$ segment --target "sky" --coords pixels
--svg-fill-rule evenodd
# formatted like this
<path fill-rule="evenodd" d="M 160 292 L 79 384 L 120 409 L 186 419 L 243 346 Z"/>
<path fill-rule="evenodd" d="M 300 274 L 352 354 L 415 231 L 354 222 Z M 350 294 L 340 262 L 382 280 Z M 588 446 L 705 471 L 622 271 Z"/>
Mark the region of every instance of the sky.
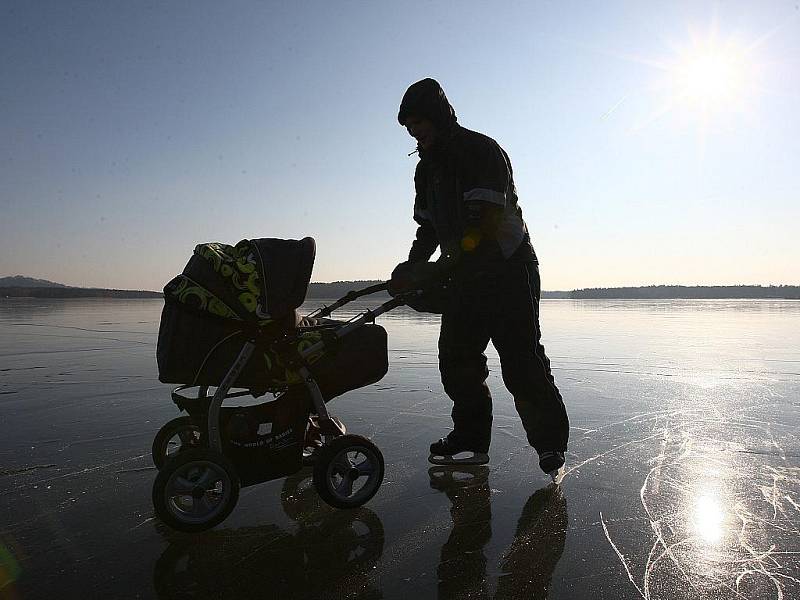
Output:
<path fill-rule="evenodd" d="M 234 243 L 244 238 L 313 236 L 318 244 L 313 281 L 385 279 L 407 255 L 413 236 L 413 141 L 395 119 L 407 85 L 427 76 L 440 81 L 464 126 L 494 137 L 510 155 L 523 214 L 531 233 L 546 290 L 653 284 L 800 284 L 800 8 L 798 0 L 651 2 L 239 2 L 49 1 L 0 0 L 0 276 L 22 274 L 72 285 L 157 290 L 182 269 L 198 242 Z"/>

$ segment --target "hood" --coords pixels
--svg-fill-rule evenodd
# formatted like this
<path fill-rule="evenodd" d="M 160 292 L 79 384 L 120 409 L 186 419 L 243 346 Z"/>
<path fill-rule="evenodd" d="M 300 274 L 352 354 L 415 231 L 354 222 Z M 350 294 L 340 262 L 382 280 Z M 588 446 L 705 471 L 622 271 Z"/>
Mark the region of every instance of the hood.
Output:
<path fill-rule="evenodd" d="M 456 123 L 457 119 L 454 109 L 450 104 L 440 84 L 432 78 L 426 78 L 411 85 L 403 96 L 398 115 L 398 120 L 401 125 L 405 125 L 405 121 L 410 115 L 430 119 L 438 129 L 444 132 L 449 131 Z"/>

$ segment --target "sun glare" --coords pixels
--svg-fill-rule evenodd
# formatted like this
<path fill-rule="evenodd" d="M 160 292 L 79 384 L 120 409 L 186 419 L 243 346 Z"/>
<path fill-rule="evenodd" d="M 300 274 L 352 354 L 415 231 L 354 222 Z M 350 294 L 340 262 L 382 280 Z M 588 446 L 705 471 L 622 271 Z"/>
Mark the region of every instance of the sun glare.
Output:
<path fill-rule="evenodd" d="M 761 71 L 755 51 L 771 36 L 772 32 L 751 40 L 731 32 L 721 32 L 715 20 L 703 34 L 693 29 L 685 40 L 667 40 L 669 54 L 658 59 L 630 56 L 624 58 L 658 70 L 662 75 L 650 82 L 648 95 L 655 103 L 654 109 L 634 126 L 633 131 L 641 131 L 669 114 L 679 122 L 696 124 L 698 133 L 698 148 L 703 154 L 707 135 L 740 127 L 744 119 L 751 117 L 759 95 L 763 92 L 759 82 Z M 615 112 L 621 101 L 607 113 Z"/>
<path fill-rule="evenodd" d="M 681 53 L 680 58 L 671 70 L 673 94 L 678 101 L 706 111 L 736 109 L 744 103 L 752 86 L 752 69 L 744 49 L 731 42 L 720 45 L 708 42 Z"/>

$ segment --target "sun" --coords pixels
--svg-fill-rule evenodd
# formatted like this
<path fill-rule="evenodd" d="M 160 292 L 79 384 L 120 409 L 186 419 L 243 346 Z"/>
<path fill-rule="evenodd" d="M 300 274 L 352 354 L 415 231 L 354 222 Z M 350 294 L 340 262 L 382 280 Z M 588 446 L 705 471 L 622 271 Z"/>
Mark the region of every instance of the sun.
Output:
<path fill-rule="evenodd" d="M 703 154 L 707 137 L 713 133 L 738 130 L 752 119 L 758 99 L 764 90 L 758 80 L 763 68 L 755 52 L 776 30 L 749 40 L 735 33 L 723 34 L 715 21 L 703 34 L 690 29 L 688 37 L 681 40 L 666 40 L 667 54 L 658 59 L 627 55 L 619 55 L 624 59 L 639 63 L 657 71 L 660 75 L 640 90 L 652 105 L 630 130 L 640 132 L 669 115 L 675 124 L 695 126 L 698 134 L 698 150 Z M 621 100 L 604 115 L 605 119 L 622 104 Z"/>
<path fill-rule="evenodd" d="M 675 104 L 681 104 L 688 108 L 699 109 L 704 113 L 737 110 L 746 105 L 755 88 L 754 69 L 747 47 L 732 39 L 721 42 L 712 39 L 697 41 L 678 52 L 677 58 L 668 68 L 670 93 Z"/>

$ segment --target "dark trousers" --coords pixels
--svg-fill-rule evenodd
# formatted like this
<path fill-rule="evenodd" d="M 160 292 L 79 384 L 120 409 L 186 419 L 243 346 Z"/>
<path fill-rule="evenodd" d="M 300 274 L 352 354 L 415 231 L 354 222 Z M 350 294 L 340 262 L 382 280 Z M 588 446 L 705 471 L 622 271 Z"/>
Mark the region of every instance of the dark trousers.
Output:
<path fill-rule="evenodd" d="M 529 442 L 539 453 L 552 450 L 566 451 L 569 433 L 569 422 L 564 404 L 551 372 L 549 360 L 542 345 L 539 321 L 540 279 L 536 263 L 506 262 L 496 268 L 463 278 L 452 301 L 442 316 L 439 344 L 439 366 L 444 389 L 453 402 L 452 415 L 454 426 L 450 439 L 475 451 L 488 452 L 491 437 L 492 415 L 492 398 L 486 382 L 488 375 L 487 360 L 484 352 L 490 339 L 499 354 L 504 384 L 512 395 Z"/>

